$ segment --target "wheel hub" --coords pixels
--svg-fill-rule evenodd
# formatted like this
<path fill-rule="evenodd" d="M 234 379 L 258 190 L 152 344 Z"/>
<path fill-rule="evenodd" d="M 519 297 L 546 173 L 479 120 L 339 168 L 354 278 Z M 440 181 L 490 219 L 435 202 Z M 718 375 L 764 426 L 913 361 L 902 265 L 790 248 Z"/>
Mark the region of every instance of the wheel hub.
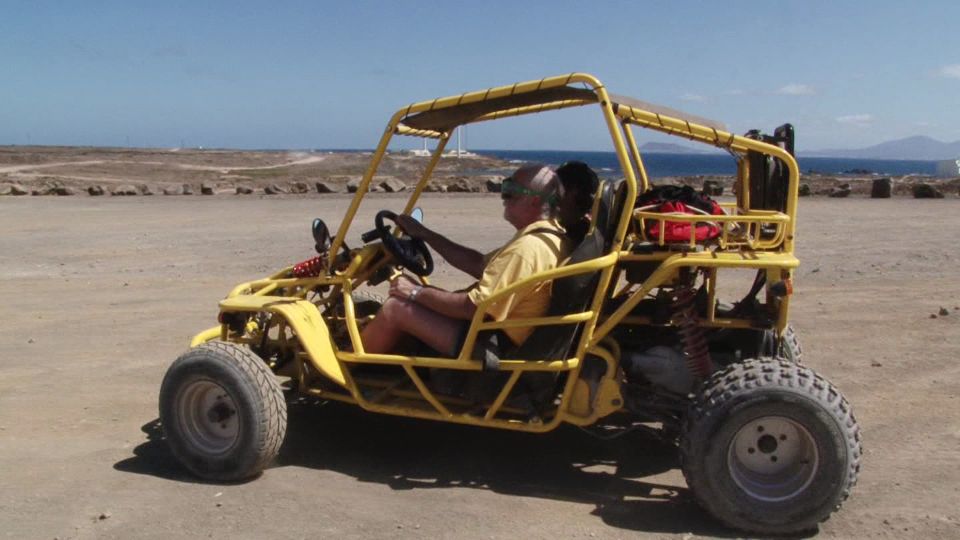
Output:
<path fill-rule="evenodd" d="M 196 450 L 209 455 L 223 454 L 232 448 L 239 436 L 241 424 L 236 405 L 229 393 L 221 385 L 209 380 L 196 380 L 184 386 L 176 399 L 177 416 L 181 429 L 187 440 Z"/>
<path fill-rule="evenodd" d="M 738 486 L 751 496 L 764 501 L 781 501 L 795 496 L 804 490 L 813 480 L 819 461 L 819 454 L 813 438 L 803 426 L 789 418 L 778 416 L 768 416 L 755 419 L 741 427 L 735 435 L 728 449 L 728 464 L 731 476 Z"/>
<path fill-rule="evenodd" d="M 232 416 L 236 414 L 236 411 L 228 405 L 222 401 L 225 396 L 219 396 L 216 404 L 207 411 L 207 418 L 212 423 L 221 424 L 229 420 Z"/>

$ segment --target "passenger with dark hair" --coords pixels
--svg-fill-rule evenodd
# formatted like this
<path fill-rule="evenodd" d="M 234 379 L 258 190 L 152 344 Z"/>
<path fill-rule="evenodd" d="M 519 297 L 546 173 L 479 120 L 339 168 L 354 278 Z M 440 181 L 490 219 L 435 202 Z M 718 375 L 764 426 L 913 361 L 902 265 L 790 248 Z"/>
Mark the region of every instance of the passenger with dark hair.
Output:
<path fill-rule="evenodd" d="M 598 175 L 585 163 L 581 161 L 567 161 L 556 170 L 564 190 L 564 194 L 558 206 L 558 220 L 575 246 L 582 241 L 590 227 L 590 214 L 593 204 L 593 200 L 599 185 Z"/>

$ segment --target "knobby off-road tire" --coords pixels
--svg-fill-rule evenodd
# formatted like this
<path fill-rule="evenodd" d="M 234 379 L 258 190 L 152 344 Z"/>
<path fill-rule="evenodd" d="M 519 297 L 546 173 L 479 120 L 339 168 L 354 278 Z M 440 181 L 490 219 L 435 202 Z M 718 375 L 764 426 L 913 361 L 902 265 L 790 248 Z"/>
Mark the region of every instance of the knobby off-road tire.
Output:
<path fill-rule="evenodd" d="M 268 366 L 249 349 L 231 343 L 212 341 L 194 348 L 181 355 L 169 368 L 162 383 L 159 400 L 160 418 L 171 451 L 186 468 L 199 477 L 216 481 L 234 481 L 250 478 L 261 472 L 277 455 L 285 434 L 287 423 L 286 403 L 278 382 Z"/>
<path fill-rule="evenodd" d="M 775 332 L 769 329 L 760 331 L 759 353 L 749 355 L 751 356 L 763 357 L 768 356 L 777 356 L 797 364 L 802 363 L 802 350 L 796 330 L 788 322 L 778 340 L 775 336 Z M 725 313 L 731 312 L 734 308 L 733 304 L 726 302 L 719 302 L 717 308 L 718 312 Z M 752 347 L 744 347 L 752 350 Z"/>
<path fill-rule="evenodd" d="M 778 346 L 778 356 L 791 362 L 798 364 L 802 363 L 802 351 L 798 337 L 792 325 L 788 324 L 782 333 Z"/>
<path fill-rule="evenodd" d="M 705 383 L 690 409 L 681 439 L 681 466 L 688 485 L 701 505 L 722 522 L 739 529 L 764 535 L 794 533 L 813 529 L 843 503 L 857 479 L 862 451 L 859 428 L 848 402 L 834 386 L 810 369 L 783 359 L 760 358 L 732 365 L 715 374 Z"/>

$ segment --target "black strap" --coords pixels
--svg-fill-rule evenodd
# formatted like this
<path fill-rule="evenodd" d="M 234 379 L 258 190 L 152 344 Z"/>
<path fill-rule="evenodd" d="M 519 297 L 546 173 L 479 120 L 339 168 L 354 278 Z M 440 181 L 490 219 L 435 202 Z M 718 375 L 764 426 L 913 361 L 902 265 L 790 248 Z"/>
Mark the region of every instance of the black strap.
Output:
<path fill-rule="evenodd" d="M 562 252 L 562 242 L 569 237 L 562 231 L 552 228 L 544 227 L 540 227 L 527 232 L 521 236 L 536 235 L 540 233 L 551 234 L 560 239 L 561 245 L 556 247 Z M 540 238 L 543 242 L 547 243 L 548 247 L 552 250 L 553 246 L 549 245 L 545 238 Z M 558 258 L 560 254 L 558 251 Z M 559 264 L 562 261 L 558 261 Z"/>
<path fill-rule="evenodd" d="M 545 233 L 552 234 L 556 236 L 562 240 L 566 238 L 565 233 L 554 228 L 544 227 L 539 227 L 527 232 L 522 236 L 530 235 L 538 233 Z"/>

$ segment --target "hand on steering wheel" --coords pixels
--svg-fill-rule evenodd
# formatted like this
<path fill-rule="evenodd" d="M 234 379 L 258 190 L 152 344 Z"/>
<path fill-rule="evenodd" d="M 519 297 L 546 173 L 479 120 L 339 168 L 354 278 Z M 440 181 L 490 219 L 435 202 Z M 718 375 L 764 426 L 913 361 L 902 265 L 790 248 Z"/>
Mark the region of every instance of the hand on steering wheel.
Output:
<path fill-rule="evenodd" d="M 407 236 L 417 239 L 426 240 L 426 236 L 429 231 L 422 223 L 408 215 L 398 215 L 395 221 L 398 226 L 405 232 Z"/>
<path fill-rule="evenodd" d="M 398 263 L 418 276 L 426 276 L 432 273 L 434 265 L 430 252 L 423 240 L 412 238 L 398 238 L 391 233 L 389 227 L 384 222 L 384 218 L 397 224 L 397 216 L 394 212 L 387 210 L 382 210 L 375 215 L 375 226 L 386 251 L 396 259 Z"/>

